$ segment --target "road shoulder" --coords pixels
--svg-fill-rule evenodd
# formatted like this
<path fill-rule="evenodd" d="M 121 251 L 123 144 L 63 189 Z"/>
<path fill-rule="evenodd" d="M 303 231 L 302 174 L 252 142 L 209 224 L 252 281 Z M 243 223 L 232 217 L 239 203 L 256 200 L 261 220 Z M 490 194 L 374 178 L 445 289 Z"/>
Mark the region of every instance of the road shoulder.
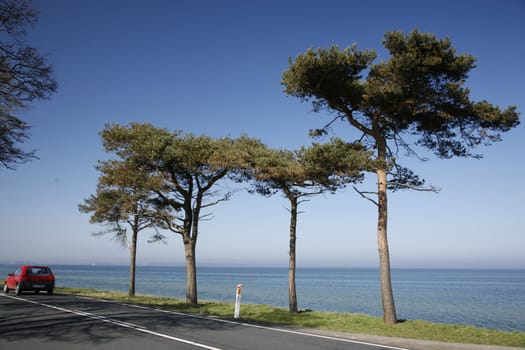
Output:
<path fill-rule="evenodd" d="M 525 349 L 524 347 L 512 347 L 488 345 L 470 344 L 450 343 L 434 341 L 410 339 L 361 334 L 357 334 L 338 332 L 309 329 L 302 329 L 300 330 L 309 333 L 323 335 L 353 340 L 397 347 L 410 349 L 411 350 L 521 350 Z"/>

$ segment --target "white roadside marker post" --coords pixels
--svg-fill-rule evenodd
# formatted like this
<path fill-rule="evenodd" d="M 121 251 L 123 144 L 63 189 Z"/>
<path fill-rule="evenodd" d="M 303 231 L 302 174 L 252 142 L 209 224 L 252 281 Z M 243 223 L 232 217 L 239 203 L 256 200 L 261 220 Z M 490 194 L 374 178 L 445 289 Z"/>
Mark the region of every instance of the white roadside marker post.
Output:
<path fill-rule="evenodd" d="M 242 284 L 238 284 L 236 288 L 236 296 L 234 314 L 234 318 L 237 319 L 240 317 L 240 306 L 241 298 Z"/>

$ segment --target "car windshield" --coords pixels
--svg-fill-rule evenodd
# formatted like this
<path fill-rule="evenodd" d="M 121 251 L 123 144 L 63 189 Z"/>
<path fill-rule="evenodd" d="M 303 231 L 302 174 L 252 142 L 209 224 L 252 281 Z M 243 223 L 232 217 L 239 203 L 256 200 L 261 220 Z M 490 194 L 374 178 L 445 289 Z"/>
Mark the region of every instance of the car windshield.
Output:
<path fill-rule="evenodd" d="M 26 272 L 27 274 L 40 275 L 47 275 L 51 273 L 47 267 L 30 267 L 32 268 L 28 268 Z"/>

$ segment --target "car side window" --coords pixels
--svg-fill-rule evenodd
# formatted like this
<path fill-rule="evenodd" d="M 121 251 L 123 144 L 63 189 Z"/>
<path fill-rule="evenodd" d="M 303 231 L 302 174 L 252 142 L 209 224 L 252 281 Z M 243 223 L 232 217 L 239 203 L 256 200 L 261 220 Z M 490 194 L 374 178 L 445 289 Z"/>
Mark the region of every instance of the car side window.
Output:
<path fill-rule="evenodd" d="M 16 276 L 21 275 L 22 270 L 19 266 L 19 268 L 17 268 L 14 274 Z"/>

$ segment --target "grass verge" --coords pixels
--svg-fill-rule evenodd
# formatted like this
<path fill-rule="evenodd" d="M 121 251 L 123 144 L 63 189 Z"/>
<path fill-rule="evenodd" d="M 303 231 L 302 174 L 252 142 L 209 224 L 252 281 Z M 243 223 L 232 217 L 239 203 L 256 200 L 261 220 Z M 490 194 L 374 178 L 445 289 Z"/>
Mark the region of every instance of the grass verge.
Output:
<path fill-rule="evenodd" d="M 241 320 L 246 321 L 262 322 L 275 325 L 301 327 L 332 331 L 385 336 L 456 343 L 525 347 L 525 332 L 507 332 L 462 325 L 443 324 L 417 320 L 409 320 L 393 325 L 386 325 L 381 318 L 360 314 L 326 312 L 312 311 L 296 313 L 290 313 L 287 309 L 266 305 L 245 304 L 241 305 Z M 124 293 L 84 289 L 56 288 L 56 292 L 86 296 L 108 300 L 137 304 L 145 306 L 175 311 L 226 318 L 232 318 L 234 309 L 234 303 L 204 301 L 196 305 L 188 305 L 182 300 L 170 298 L 141 295 L 130 297 Z"/>

